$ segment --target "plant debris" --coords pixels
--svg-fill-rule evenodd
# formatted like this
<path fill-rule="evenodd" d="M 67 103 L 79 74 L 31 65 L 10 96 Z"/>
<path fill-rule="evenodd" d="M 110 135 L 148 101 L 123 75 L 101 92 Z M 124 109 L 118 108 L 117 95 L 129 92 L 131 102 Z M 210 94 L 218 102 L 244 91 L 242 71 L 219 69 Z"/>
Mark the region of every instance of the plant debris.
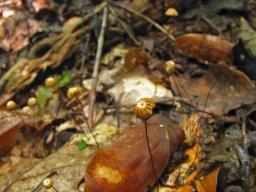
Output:
<path fill-rule="evenodd" d="M 240 191 L 253 192 L 256 188 L 256 95 L 255 82 L 256 56 L 255 52 L 256 8 L 255 0 L 210 0 L 206 1 L 194 0 L 164 0 L 160 1 L 142 0 L 97 0 L 58 1 L 54 0 L 9 0 L 0 2 L 0 170 L 0 192 L 38 192 L 46 190 L 52 191 L 109 192 L 119 191 L 140 192 L 215 192 Z"/>

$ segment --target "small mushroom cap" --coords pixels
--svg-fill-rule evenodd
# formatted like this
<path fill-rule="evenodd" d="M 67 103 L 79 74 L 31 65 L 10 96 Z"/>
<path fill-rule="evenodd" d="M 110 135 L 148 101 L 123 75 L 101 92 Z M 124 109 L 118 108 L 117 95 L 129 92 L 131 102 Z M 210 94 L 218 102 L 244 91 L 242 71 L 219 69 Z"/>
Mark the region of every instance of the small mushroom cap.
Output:
<path fill-rule="evenodd" d="M 165 62 L 165 69 L 166 73 L 170 75 L 174 73 L 175 69 L 175 62 L 171 60 L 169 60 Z"/>
<path fill-rule="evenodd" d="M 45 86 L 48 88 L 54 88 L 56 84 L 57 83 L 55 78 L 53 77 L 48 77 L 45 81 Z"/>
<path fill-rule="evenodd" d="M 139 100 L 134 107 L 134 112 L 137 118 L 139 118 L 143 120 L 146 120 L 152 116 L 154 107 L 155 107 L 155 103 L 153 99 L 147 98 L 143 98 Z"/>
<path fill-rule="evenodd" d="M 47 179 L 44 179 L 42 183 L 44 188 L 47 189 L 51 189 L 53 186 L 53 181 L 49 178 L 45 178 Z"/>
<path fill-rule="evenodd" d="M 82 91 L 81 87 L 77 87 L 79 86 L 75 87 L 70 87 L 67 92 L 67 97 L 70 99 L 77 97 L 81 94 Z"/>
<path fill-rule="evenodd" d="M 37 103 L 37 99 L 34 97 L 30 97 L 27 102 L 28 106 L 30 106 L 31 107 L 36 105 Z"/>
<path fill-rule="evenodd" d="M 6 103 L 6 107 L 8 110 L 12 110 L 16 108 L 17 106 L 15 102 L 11 100 Z"/>

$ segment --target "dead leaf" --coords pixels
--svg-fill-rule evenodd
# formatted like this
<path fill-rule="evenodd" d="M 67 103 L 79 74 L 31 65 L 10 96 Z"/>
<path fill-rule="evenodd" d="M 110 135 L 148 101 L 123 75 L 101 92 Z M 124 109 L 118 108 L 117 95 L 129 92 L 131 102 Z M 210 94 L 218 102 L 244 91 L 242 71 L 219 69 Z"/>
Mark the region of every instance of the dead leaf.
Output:
<path fill-rule="evenodd" d="M 216 192 L 217 186 L 218 175 L 219 173 L 220 168 L 218 168 L 220 167 L 216 168 L 210 172 L 206 175 L 201 178 L 202 179 L 197 179 L 195 182 L 196 187 L 198 192 Z"/>
<path fill-rule="evenodd" d="M 43 120 L 40 118 L 32 118 L 31 116 L 23 114 L 19 112 L 12 112 L 8 111 L 0 110 L 0 122 L 1 126 L 0 131 L 0 156 L 7 155 L 5 154 L 9 153 L 13 146 L 17 143 L 22 143 L 25 141 L 25 137 L 27 136 L 32 137 L 33 135 L 33 131 L 38 130 L 36 131 L 41 131 L 41 129 L 44 125 Z M 25 128 L 22 132 L 21 129 L 22 128 Z M 30 128 L 33 127 L 34 129 Z"/>
<path fill-rule="evenodd" d="M 200 34 L 190 33 L 177 37 L 175 43 L 176 47 L 191 57 L 192 57 L 204 62 L 206 61 L 215 63 L 221 61 L 225 61 L 223 62 L 230 63 L 231 61 L 233 44 L 232 43 L 217 36 Z"/>
<path fill-rule="evenodd" d="M 19 192 L 22 188 L 22 192 L 30 192 L 37 188 L 44 178 L 53 173 L 52 179 L 54 183 L 54 187 L 60 191 L 77 191 L 79 185 L 84 178 L 85 173 L 84 169 L 87 165 L 95 153 L 97 149 L 91 138 L 91 134 L 89 133 L 87 134 L 78 134 L 73 136 L 71 141 L 70 141 L 64 146 L 59 150 L 47 157 L 41 160 L 32 161 L 33 159 L 29 160 L 23 159 L 20 160 L 20 163 L 13 165 L 15 167 L 7 167 L 0 168 L 0 170 L 5 170 L 4 174 L 0 173 L 0 192 Z M 113 138 L 117 131 L 116 127 L 104 124 L 100 124 L 94 132 L 99 142 L 105 144 L 109 142 Z M 80 150 L 76 144 L 84 138 L 86 142 L 90 143 L 84 150 Z M 30 164 L 25 162 L 30 161 Z"/>
<path fill-rule="evenodd" d="M 140 192 L 145 192 L 148 188 L 155 180 L 150 159 L 147 148 L 144 125 L 139 125 L 135 127 L 126 128 L 116 140 L 109 146 L 98 151 L 86 169 L 87 174 L 86 177 L 86 185 L 85 192 L 107 192 L 109 191 L 114 192 L 129 192 L 133 191 Z M 175 151 L 183 139 L 183 132 L 172 124 L 169 119 L 157 115 L 148 120 L 149 139 L 152 153 L 158 178 L 165 168 L 169 160 L 169 158 Z"/>
<path fill-rule="evenodd" d="M 172 98 L 172 92 L 168 89 L 163 86 L 158 84 L 154 84 L 152 81 L 147 78 L 146 74 L 143 70 L 142 66 L 137 66 L 136 69 L 127 74 L 121 79 L 120 83 L 116 84 L 115 86 L 108 90 L 108 93 L 112 95 L 115 99 L 116 101 L 120 101 L 120 105 L 123 106 L 132 106 L 140 99 L 145 97 L 149 98 L 153 98 L 157 101 L 163 99 Z"/>
<path fill-rule="evenodd" d="M 149 61 L 150 57 L 142 48 L 133 48 L 125 55 L 124 60 L 124 68 L 126 72 L 128 72 L 132 70 L 135 66 L 144 65 Z"/>
<path fill-rule="evenodd" d="M 255 86 L 251 80 L 243 73 L 237 70 L 231 68 L 225 64 L 221 63 L 217 63 L 219 64 L 211 65 L 206 73 L 203 77 L 196 79 L 190 79 L 182 77 L 175 77 L 179 85 L 183 89 L 180 89 L 180 93 L 183 97 L 188 99 L 188 93 L 191 100 L 199 109 L 207 111 L 217 115 L 221 115 L 225 114 L 229 111 L 238 107 L 245 104 L 249 104 L 255 102 L 256 98 L 256 91 Z M 173 86 L 172 87 L 176 94 L 179 94 L 172 77 L 170 77 Z M 206 96 L 209 95 L 209 97 Z"/>

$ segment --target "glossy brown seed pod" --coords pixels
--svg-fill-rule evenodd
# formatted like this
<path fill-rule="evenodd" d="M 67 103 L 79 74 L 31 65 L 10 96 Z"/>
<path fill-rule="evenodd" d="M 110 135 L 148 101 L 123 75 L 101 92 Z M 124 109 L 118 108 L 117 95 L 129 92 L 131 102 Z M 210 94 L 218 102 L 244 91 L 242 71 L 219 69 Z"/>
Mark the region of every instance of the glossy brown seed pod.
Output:
<path fill-rule="evenodd" d="M 147 148 L 147 144 L 145 134 L 144 125 L 142 124 L 135 127 L 129 127 L 125 129 L 111 145 L 97 151 L 96 154 L 86 169 L 85 185 L 85 192 L 145 192 L 156 182 Z M 149 141 L 156 170 L 157 178 L 161 175 L 169 162 L 170 158 L 184 138 L 184 134 L 182 130 L 174 125 L 170 120 L 159 115 L 153 115 L 147 122 L 148 125 Z"/>

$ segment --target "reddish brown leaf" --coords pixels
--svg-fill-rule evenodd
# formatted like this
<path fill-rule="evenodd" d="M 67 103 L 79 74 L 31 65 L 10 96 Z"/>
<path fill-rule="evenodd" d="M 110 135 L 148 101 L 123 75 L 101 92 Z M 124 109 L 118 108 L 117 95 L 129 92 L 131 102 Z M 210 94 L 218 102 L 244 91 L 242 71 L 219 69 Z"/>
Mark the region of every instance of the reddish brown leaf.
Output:
<path fill-rule="evenodd" d="M 0 111 L 0 126 L 1 124 L 0 131 L 0 156 L 7 155 L 5 154 L 9 153 L 12 148 L 16 143 L 20 143 L 24 142 L 25 138 L 24 139 L 24 134 L 27 136 L 33 136 L 32 132 L 35 130 L 33 130 L 29 129 L 33 127 L 39 131 L 42 126 L 43 128 L 44 124 L 43 122 L 42 124 L 42 119 L 38 118 L 33 118 L 27 115 L 19 114 L 18 113 L 1 110 Z M 22 133 L 21 128 L 23 127 L 25 128 Z M 31 131 L 31 135 L 29 135 L 30 133 Z"/>
<path fill-rule="evenodd" d="M 189 33 L 191 34 L 187 34 L 177 37 L 175 43 L 176 47 L 182 51 L 186 54 L 201 61 L 217 62 L 222 61 L 229 63 L 230 63 L 231 60 L 233 44 L 230 42 L 221 38 L 216 36 L 199 34 Z"/>
<path fill-rule="evenodd" d="M 135 127 L 126 128 L 116 140 L 109 146 L 98 151 L 88 166 L 86 170 L 87 171 L 85 192 L 145 192 L 155 181 L 149 154 L 148 152 L 145 134 L 144 125 L 139 125 Z M 172 155 L 184 138 L 184 132 L 169 121 L 171 120 L 158 115 L 156 115 L 148 120 L 149 141 L 158 178 L 166 167 L 170 157 Z"/>
<path fill-rule="evenodd" d="M 252 81 L 242 72 L 231 68 L 227 65 L 222 63 L 211 65 L 205 75 L 200 78 L 195 79 L 191 79 L 183 77 L 177 77 L 175 78 L 179 85 L 183 89 L 178 89 L 175 85 L 175 81 L 171 76 L 170 78 L 172 85 L 172 87 L 176 94 L 180 94 L 184 98 L 191 99 L 193 103 L 200 109 L 212 113 L 216 115 L 222 115 L 233 109 L 245 104 L 250 104 L 256 101 L 256 88 Z"/>

